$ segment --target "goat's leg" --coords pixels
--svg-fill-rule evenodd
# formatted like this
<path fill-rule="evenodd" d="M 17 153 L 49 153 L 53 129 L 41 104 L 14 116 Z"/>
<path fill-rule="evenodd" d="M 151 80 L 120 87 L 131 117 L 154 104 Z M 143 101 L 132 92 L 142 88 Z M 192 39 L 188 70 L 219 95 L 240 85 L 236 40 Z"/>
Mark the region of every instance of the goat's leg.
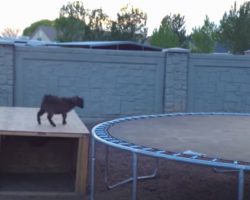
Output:
<path fill-rule="evenodd" d="M 63 122 L 62 122 L 64 126 L 66 124 L 66 120 L 67 114 L 66 113 L 62 113 Z"/>
<path fill-rule="evenodd" d="M 54 128 L 56 125 L 52 120 L 53 113 L 52 115 L 52 113 L 48 113 L 48 116 L 47 117 L 50 123 Z"/>
<path fill-rule="evenodd" d="M 41 109 L 40 109 L 37 114 L 37 120 L 38 124 L 41 124 L 41 118 L 40 120 L 41 116 L 45 113 L 45 110 Z"/>

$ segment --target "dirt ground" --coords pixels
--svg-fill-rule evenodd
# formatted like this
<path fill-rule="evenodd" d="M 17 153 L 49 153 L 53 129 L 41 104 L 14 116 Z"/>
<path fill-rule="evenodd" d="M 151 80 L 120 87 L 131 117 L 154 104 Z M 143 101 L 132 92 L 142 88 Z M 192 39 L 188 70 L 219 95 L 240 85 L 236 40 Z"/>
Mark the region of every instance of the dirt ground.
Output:
<path fill-rule="evenodd" d="M 157 175 L 154 179 L 138 181 L 137 190 L 137 199 L 140 200 L 215 200 L 233 200 L 237 199 L 238 173 L 234 172 L 221 173 L 215 172 L 214 168 L 188 164 L 165 160 L 160 159 L 159 162 L 159 169 Z M 105 160 L 104 154 L 105 150 L 105 146 L 103 144 L 97 143 L 96 152 L 95 200 L 108 200 L 112 199 L 119 200 L 131 199 L 131 192 L 132 184 L 125 184 L 109 191 L 105 186 L 104 180 Z M 129 177 L 132 174 L 130 162 L 132 158 L 130 153 L 111 148 L 110 155 L 110 175 L 109 180 L 111 184 Z M 155 161 L 154 159 L 143 156 L 139 156 L 138 171 L 139 175 L 144 175 L 149 174 L 152 172 Z M 244 198 L 245 200 L 250 199 L 250 178 L 249 174 L 245 174 L 245 189 Z"/>

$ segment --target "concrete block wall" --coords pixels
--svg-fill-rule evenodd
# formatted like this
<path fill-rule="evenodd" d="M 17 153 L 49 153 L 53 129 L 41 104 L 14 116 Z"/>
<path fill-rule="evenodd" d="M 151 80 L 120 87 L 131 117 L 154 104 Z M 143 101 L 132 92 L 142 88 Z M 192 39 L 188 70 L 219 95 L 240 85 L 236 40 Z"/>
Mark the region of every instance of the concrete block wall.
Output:
<path fill-rule="evenodd" d="M 190 54 L 188 86 L 189 90 L 188 95 L 188 111 L 197 112 L 250 112 L 250 57 L 246 56 L 234 55 L 223 55 L 203 54 L 205 55 L 197 54 Z"/>
<path fill-rule="evenodd" d="M 163 88 L 164 68 L 164 54 L 157 52 L 121 51 L 102 50 L 40 47 L 16 47 L 16 59 L 15 70 L 16 81 L 15 88 L 15 106 L 30 106 L 35 107 L 39 106 L 42 96 L 49 93 L 61 96 L 71 96 L 78 95 L 84 97 L 85 101 L 85 109 L 76 109 L 81 117 L 94 119 L 97 118 L 112 118 L 124 116 L 157 113 L 162 113 Z"/>
<path fill-rule="evenodd" d="M 14 46 L 9 44 L 0 44 L 0 106 L 12 106 L 13 104 L 13 96 L 14 78 Z"/>
<path fill-rule="evenodd" d="M 127 51 L 86 49 L 16 46 L 5 44 L 0 44 L 0 106 L 20 106 L 39 107 L 42 96 L 49 93 L 61 96 L 70 96 L 79 95 L 85 98 L 86 106 L 83 110 L 77 109 L 78 114 L 86 120 L 107 119 L 133 115 L 153 114 L 169 112 L 250 112 L 250 56 L 200 54 L 191 54 L 188 50 L 179 48 L 169 49 L 159 52 Z"/>

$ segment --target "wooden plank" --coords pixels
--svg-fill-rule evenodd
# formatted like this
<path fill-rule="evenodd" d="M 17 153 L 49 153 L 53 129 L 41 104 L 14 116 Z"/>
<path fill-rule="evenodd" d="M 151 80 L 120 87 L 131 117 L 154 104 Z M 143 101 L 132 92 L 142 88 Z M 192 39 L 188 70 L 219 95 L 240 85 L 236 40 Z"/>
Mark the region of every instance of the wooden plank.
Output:
<path fill-rule="evenodd" d="M 10 135 L 18 135 L 18 134 L 22 135 L 26 135 L 43 136 L 43 134 L 47 136 L 51 135 L 56 137 L 56 133 L 61 136 L 74 137 L 79 136 L 90 133 L 84 124 L 77 115 L 75 111 L 73 110 L 68 113 L 67 120 L 67 125 L 62 125 L 62 115 L 54 115 L 53 120 L 57 125 L 56 127 L 52 127 L 49 123 L 46 115 L 43 115 L 41 119 L 42 124 L 38 126 L 37 120 L 37 116 L 38 108 L 34 108 L 12 107 L 0 107 L 0 134 L 6 134 L 10 131 Z"/>
<path fill-rule="evenodd" d="M 11 136 L 24 136 L 41 137 L 54 137 L 63 138 L 61 137 L 66 138 L 78 138 L 82 137 L 82 134 L 78 133 L 79 134 L 73 133 L 58 133 L 42 132 L 31 132 L 15 131 L 4 131 L 0 130 L 0 135 Z"/>
<path fill-rule="evenodd" d="M 79 195 L 78 193 L 74 192 L 57 192 L 45 191 L 41 192 L 37 191 L 33 192 L 34 191 L 0 191 L 0 197 L 4 195 L 5 196 L 35 196 L 63 196 L 61 197 L 66 196 L 71 197 Z"/>
<path fill-rule="evenodd" d="M 89 140 L 89 136 L 87 135 L 82 136 L 84 137 L 79 138 L 78 146 L 77 165 L 76 177 L 75 188 L 75 192 L 78 192 L 86 194 L 87 182 L 88 163 Z"/>

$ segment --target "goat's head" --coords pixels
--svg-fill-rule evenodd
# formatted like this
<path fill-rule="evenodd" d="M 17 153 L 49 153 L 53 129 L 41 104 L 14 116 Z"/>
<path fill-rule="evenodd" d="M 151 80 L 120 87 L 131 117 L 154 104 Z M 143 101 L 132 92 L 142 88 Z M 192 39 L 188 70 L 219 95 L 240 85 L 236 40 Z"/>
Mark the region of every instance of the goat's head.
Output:
<path fill-rule="evenodd" d="M 74 100 L 75 106 L 79 106 L 77 107 L 83 108 L 84 106 L 84 99 L 80 97 L 76 96 L 75 95 Z"/>

